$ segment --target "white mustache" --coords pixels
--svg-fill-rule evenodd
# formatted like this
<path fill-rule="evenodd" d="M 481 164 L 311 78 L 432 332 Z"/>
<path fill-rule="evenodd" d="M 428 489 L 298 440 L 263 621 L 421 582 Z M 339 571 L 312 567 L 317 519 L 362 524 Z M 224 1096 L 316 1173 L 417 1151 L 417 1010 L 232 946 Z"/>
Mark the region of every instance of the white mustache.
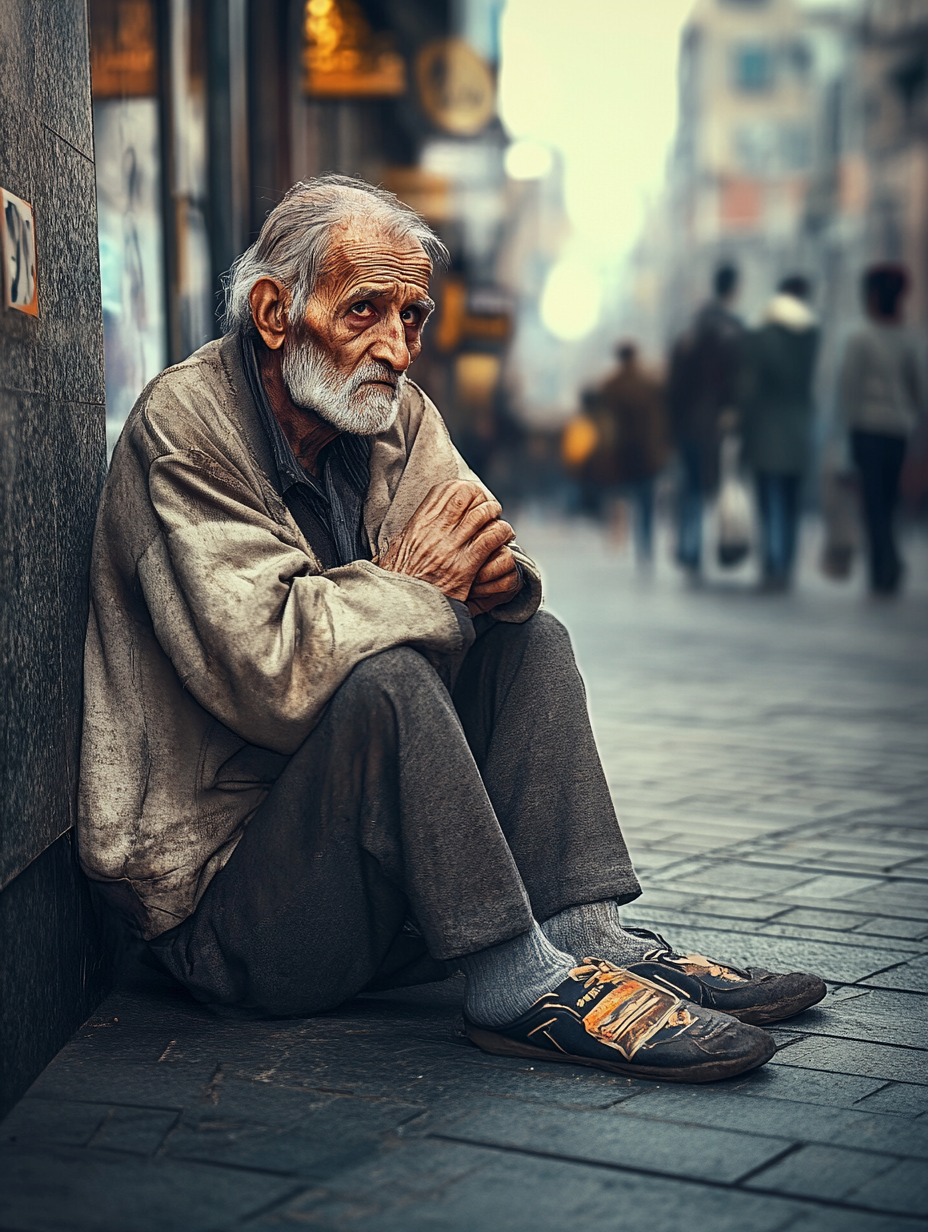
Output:
<path fill-rule="evenodd" d="M 388 365 L 375 362 L 355 372 L 350 379 L 349 384 L 354 391 L 363 384 L 372 383 L 385 383 L 395 390 L 404 374 L 397 375 Z"/>

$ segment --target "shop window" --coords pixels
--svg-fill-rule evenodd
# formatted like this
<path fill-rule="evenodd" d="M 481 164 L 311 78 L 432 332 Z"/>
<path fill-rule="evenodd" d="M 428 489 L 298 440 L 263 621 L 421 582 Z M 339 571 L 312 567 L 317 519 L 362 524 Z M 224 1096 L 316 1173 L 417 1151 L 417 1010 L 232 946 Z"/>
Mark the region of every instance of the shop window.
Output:
<path fill-rule="evenodd" d="M 134 402 L 145 384 L 166 365 L 161 144 L 155 0 L 92 0 L 89 5 L 98 222 L 106 368 L 107 436 L 111 449 Z"/>
<path fill-rule="evenodd" d="M 207 195 L 207 117 L 204 0 L 174 0 L 169 6 L 156 0 L 89 0 L 90 39 L 99 240 L 106 361 L 107 433 L 111 449 L 141 389 L 169 363 L 183 359 L 215 333 L 212 273 L 206 221 Z M 165 48 L 166 64 L 159 57 Z"/>

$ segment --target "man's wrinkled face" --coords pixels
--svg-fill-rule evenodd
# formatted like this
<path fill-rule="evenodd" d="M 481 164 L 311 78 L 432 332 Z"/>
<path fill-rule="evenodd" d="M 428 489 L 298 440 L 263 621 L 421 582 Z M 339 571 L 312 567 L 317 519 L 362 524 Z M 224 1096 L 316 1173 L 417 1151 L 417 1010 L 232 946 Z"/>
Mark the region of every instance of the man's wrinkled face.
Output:
<path fill-rule="evenodd" d="M 333 234 L 329 253 L 302 323 L 292 323 L 283 348 L 282 374 L 292 401 L 300 406 L 308 407 L 343 431 L 369 436 L 386 430 L 396 417 L 407 368 L 420 352 L 422 327 L 434 306 L 427 293 L 432 263 L 417 240 L 392 238 L 369 220 L 353 219 Z"/>

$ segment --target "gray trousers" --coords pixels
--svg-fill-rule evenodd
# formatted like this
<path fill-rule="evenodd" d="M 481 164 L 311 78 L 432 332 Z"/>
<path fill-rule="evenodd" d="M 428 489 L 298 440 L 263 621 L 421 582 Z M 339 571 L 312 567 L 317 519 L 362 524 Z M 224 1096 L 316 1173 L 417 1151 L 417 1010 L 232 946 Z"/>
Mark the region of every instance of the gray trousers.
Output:
<path fill-rule="evenodd" d="M 364 989 L 442 978 L 448 961 L 510 939 L 570 906 L 609 899 L 628 902 L 641 893 L 614 811 L 589 722 L 584 691 L 566 630 L 556 619 L 541 611 L 524 624 L 492 623 L 467 653 L 451 694 L 424 656 L 405 646 L 362 660 L 334 695 L 320 723 L 300 747 L 250 823 L 229 862 L 212 880 L 192 917 L 149 944 L 159 960 L 202 1001 L 272 1014 L 309 1014 L 331 1008 Z"/>

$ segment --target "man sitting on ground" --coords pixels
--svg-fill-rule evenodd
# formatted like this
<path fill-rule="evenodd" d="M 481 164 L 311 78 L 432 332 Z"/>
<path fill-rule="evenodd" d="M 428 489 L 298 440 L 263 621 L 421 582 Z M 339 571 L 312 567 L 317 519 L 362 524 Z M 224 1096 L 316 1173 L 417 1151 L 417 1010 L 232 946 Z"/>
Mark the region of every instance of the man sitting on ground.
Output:
<path fill-rule="evenodd" d="M 600 765 L 567 632 L 540 608 L 539 572 L 515 543 L 498 504 L 457 455 L 435 406 L 405 377 L 432 309 L 427 283 L 444 247 L 419 217 L 383 191 L 331 175 L 295 186 L 269 216 L 257 241 L 233 267 L 228 284 L 228 332 L 145 388 L 115 449 L 99 515 L 93 555 L 81 779 L 80 850 L 84 869 L 170 972 L 198 998 L 214 1006 L 274 1015 L 306 1015 L 329 1009 L 365 989 L 435 979 L 458 967 L 466 973 L 465 1015 L 471 1039 L 490 1052 L 586 1063 L 631 1075 L 683 1081 L 711 1081 L 765 1063 L 775 1046 L 758 1024 L 793 1015 L 825 995 L 818 978 L 739 969 L 676 953 L 656 934 L 621 927 L 618 907 L 640 893 Z"/>

